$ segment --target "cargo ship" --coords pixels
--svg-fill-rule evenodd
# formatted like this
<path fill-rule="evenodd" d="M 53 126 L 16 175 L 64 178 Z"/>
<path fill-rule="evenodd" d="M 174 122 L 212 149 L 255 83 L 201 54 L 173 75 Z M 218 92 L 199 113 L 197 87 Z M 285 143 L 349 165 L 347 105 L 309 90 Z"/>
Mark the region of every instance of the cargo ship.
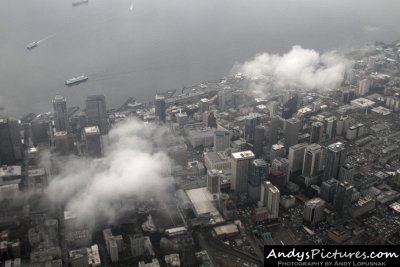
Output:
<path fill-rule="evenodd" d="M 70 86 L 77 84 L 78 84 L 87 80 L 88 80 L 88 77 L 84 75 L 83 75 L 69 79 L 65 81 L 65 85 Z"/>
<path fill-rule="evenodd" d="M 72 5 L 72 6 L 76 6 L 84 4 L 86 4 L 90 1 L 88 0 L 84 0 L 82 1 L 73 2 Z"/>
<path fill-rule="evenodd" d="M 31 42 L 33 43 L 29 43 L 27 46 L 27 49 L 30 50 L 38 46 L 39 43 L 37 42 Z"/>

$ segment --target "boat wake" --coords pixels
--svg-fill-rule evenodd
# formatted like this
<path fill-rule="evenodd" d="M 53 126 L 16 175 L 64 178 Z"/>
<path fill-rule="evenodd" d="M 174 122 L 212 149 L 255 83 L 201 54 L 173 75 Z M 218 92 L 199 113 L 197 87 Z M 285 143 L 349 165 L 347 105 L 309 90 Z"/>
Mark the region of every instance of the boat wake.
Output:
<path fill-rule="evenodd" d="M 49 35 L 42 39 L 36 42 L 39 44 L 55 36 L 56 34 L 55 33 L 50 35 Z"/>

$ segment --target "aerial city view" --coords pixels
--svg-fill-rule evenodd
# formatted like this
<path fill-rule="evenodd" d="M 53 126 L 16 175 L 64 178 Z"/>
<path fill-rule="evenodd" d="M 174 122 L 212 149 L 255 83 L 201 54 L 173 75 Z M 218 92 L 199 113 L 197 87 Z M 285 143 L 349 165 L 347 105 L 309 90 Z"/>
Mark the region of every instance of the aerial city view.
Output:
<path fill-rule="evenodd" d="M 127 266 L 150 267 L 166 266 L 211 267 L 271 266 L 265 252 L 268 247 L 288 247 L 371 246 L 400 245 L 400 27 L 400 1 L 284 0 L 280 1 L 258 0 L 170 0 L 72 0 L 1 0 L 0 5 L 0 120 L 0 267 L 62 267 Z M 354 262 L 350 265 L 298 265 L 281 262 L 282 266 L 390 266 L 382 264 Z"/>

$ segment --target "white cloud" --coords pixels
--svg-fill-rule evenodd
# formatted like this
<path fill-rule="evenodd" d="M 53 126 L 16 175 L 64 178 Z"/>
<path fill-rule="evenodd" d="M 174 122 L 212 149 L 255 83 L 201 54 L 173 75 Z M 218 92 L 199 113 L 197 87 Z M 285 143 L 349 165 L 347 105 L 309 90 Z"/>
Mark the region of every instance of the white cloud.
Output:
<path fill-rule="evenodd" d="M 334 52 L 320 54 L 314 50 L 306 49 L 299 46 L 294 46 L 288 53 L 281 55 L 264 53 L 256 55 L 253 59 L 242 64 L 236 64 L 232 70 L 235 73 L 240 72 L 250 79 L 249 89 L 253 90 L 258 93 L 268 94 L 276 90 L 291 88 L 292 89 L 298 88 L 305 89 L 331 89 L 337 87 L 342 81 L 344 73 L 349 65 L 349 61 L 343 57 Z"/>
<path fill-rule="evenodd" d="M 66 209 L 77 213 L 78 217 L 89 223 L 100 216 L 107 218 L 110 222 L 116 219 L 124 212 L 125 205 L 115 207 L 115 203 L 121 204 L 125 199 L 134 197 L 141 200 L 154 196 L 165 197 L 164 192 L 171 180 L 166 176 L 170 166 L 170 162 L 166 154 L 159 149 L 165 144 L 164 137 L 167 133 L 166 129 L 134 120 L 130 120 L 119 125 L 109 133 L 110 143 L 106 148 L 106 156 L 102 159 L 91 159 L 71 157 L 61 166 L 61 173 L 51 181 L 46 192 L 50 200 L 56 203 L 65 204 Z"/>

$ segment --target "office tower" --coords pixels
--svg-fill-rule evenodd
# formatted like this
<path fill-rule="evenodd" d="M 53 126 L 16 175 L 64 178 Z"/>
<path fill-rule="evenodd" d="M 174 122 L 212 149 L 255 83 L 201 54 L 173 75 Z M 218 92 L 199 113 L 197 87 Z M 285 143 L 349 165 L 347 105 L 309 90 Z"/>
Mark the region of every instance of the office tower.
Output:
<path fill-rule="evenodd" d="M 42 120 L 38 119 L 31 122 L 32 140 L 34 144 L 35 147 L 39 144 L 50 144 L 50 132 L 52 128 L 51 123 L 49 120 Z"/>
<path fill-rule="evenodd" d="M 22 147 L 20 129 L 21 128 L 20 123 L 18 120 L 11 118 L 0 118 L 0 165 L 10 165 L 18 163 L 22 160 Z"/>
<path fill-rule="evenodd" d="M 344 182 L 348 182 L 349 184 L 353 184 L 354 181 L 353 180 L 355 173 L 355 167 L 353 164 L 347 163 L 340 168 L 339 175 L 339 181 Z"/>
<path fill-rule="evenodd" d="M 272 162 L 275 158 L 284 157 L 285 155 L 285 149 L 283 145 L 277 144 L 273 144 L 271 147 L 269 158 L 269 161 Z"/>
<path fill-rule="evenodd" d="M 218 99 L 219 107 L 221 110 L 225 110 L 228 106 L 228 103 L 231 101 L 232 97 L 232 89 L 228 86 L 226 86 L 218 92 Z"/>
<path fill-rule="evenodd" d="M 216 194 L 220 192 L 220 173 L 222 173 L 222 171 L 218 171 L 218 170 L 213 169 L 207 171 L 207 187 L 208 191 L 212 194 Z"/>
<path fill-rule="evenodd" d="M 264 140 L 265 138 L 266 127 L 262 125 L 259 125 L 255 127 L 254 143 L 253 150 L 254 153 L 257 158 L 261 157 L 263 153 Z"/>
<path fill-rule="evenodd" d="M 310 225 L 314 225 L 319 222 L 323 220 L 325 204 L 324 200 L 320 198 L 314 198 L 307 201 L 304 206 L 304 220 L 310 224 Z"/>
<path fill-rule="evenodd" d="M 173 160 L 173 162 L 176 167 L 185 168 L 187 167 L 188 160 L 187 155 L 187 145 L 185 144 L 177 144 L 168 148 L 168 153 L 169 157 Z"/>
<path fill-rule="evenodd" d="M 244 98 L 244 94 L 243 90 L 234 90 L 236 91 L 232 92 L 232 102 L 235 108 L 238 108 L 243 102 Z"/>
<path fill-rule="evenodd" d="M 239 152 L 232 153 L 231 162 L 232 171 L 231 184 L 231 189 L 238 193 L 247 193 L 248 180 L 250 163 L 255 157 L 253 151 L 243 151 Z"/>
<path fill-rule="evenodd" d="M 329 140 L 335 137 L 336 136 L 337 128 L 337 118 L 333 116 L 332 117 L 326 118 L 325 121 L 325 128 L 326 138 Z"/>
<path fill-rule="evenodd" d="M 54 118 L 54 122 L 56 131 L 62 131 L 69 132 L 68 112 L 67 109 L 66 98 L 62 96 L 58 95 L 53 99 Z"/>
<path fill-rule="evenodd" d="M 155 115 L 158 120 L 164 122 L 166 121 L 166 108 L 165 97 L 161 95 L 156 95 L 155 98 L 154 103 L 155 111 Z"/>
<path fill-rule="evenodd" d="M 262 159 L 255 159 L 251 162 L 250 167 L 250 169 L 248 185 L 248 193 L 251 198 L 256 200 L 260 198 L 261 186 L 262 182 L 267 178 L 268 172 L 269 172 L 267 163 Z"/>
<path fill-rule="evenodd" d="M 69 154 L 71 150 L 69 137 L 67 132 L 65 131 L 59 131 L 54 133 L 54 145 L 56 153 L 57 153 L 60 155 L 67 155 Z"/>
<path fill-rule="evenodd" d="M 229 131 L 223 130 L 218 130 L 214 132 L 214 151 L 217 152 L 223 151 L 230 147 L 230 135 Z"/>
<path fill-rule="evenodd" d="M 199 111 L 201 114 L 205 112 L 205 111 L 209 111 L 210 105 L 210 100 L 206 98 L 204 98 L 199 101 Z"/>
<path fill-rule="evenodd" d="M 183 126 L 187 124 L 188 120 L 188 117 L 186 112 L 180 112 L 176 114 L 176 118 L 179 125 L 179 126 Z"/>
<path fill-rule="evenodd" d="M 267 181 L 265 181 L 262 188 L 261 192 L 260 201 L 263 206 L 267 207 L 268 214 L 268 218 L 270 219 L 274 219 L 278 218 L 279 210 L 280 196 L 280 192 L 278 188 L 274 186 L 271 182 Z"/>
<path fill-rule="evenodd" d="M 315 177 L 322 169 L 323 150 L 321 146 L 317 144 L 311 144 L 306 147 L 304 155 L 303 168 L 302 175 L 305 177 Z"/>
<path fill-rule="evenodd" d="M 87 118 L 88 126 L 98 126 L 99 129 L 101 134 L 105 134 L 108 133 L 108 127 L 107 116 L 106 103 L 105 96 L 103 95 L 90 95 L 92 96 L 87 96 L 86 103 L 86 114 Z"/>
<path fill-rule="evenodd" d="M 253 143 L 254 141 L 255 136 L 256 126 L 260 125 L 262 121 L 262 115 L 253 113 L 247 116 L 245 120 L 245 126 L 244 137 L 247 142 L 249 142 Z"/>
<path fill-rule="evenodd" d="M 339 182 L 338 180 L 332 178 L 323 182 L 322 183 L 320 189 L 320 197 L 326 201 L 330 203 L 333 203 L 334 197 L 336 192 L 337 186 Z"/>
<path fill-rule="evenodd" d="M 292 91 L 287 91 L 284 97 L 283 109 L 282 116 L 284 119 L 288 119 L 292 117 L 294 113 L 298 112 L 297 111 L 298 99 L 298 94 Z"/>
<path fill-rule="evenodd" d="M 307 143 L 302 143 L 289 147 L 288 159 L 289 161 L 289 175 L 296 174 L 300 174 L 303 167 L 304 156 L 305 150 L 307 146 Z"/>
<path fill-rule="evenodd" d="M 363 95 L 367 94 L 370 88 L 371 88 L 371 84 L 370 80 L 366 79 L 363 79 L 358 81 L 358 87 L 356 89 L 356 94 L 363 96 Z"/>
<path fill-rule="evenodd" d="M 324 180 L 327 180 L 333 178 L 338 179 L 339 177 L 339 171 L 343 164 L 344 164 L 346 157 L 346 152 L 345 145 L 339 141 L 328 146 L 326 150 L 326 155 L 324 169 Z"/>
<path fill-rule="evenodd" d="M 84 154 L 87 156 L 98 158 L 103 156 L 103 146 L 99 128 L 100 127 L 94 126 L 90 127 L 88 127 L 84 128 L 82 138 L 84 146 Z"/>
<path fill-rule="evenodd" d="M 334 207 L 337 212 L 341 215 L 345 215 L 349 210 L 351 206 L 352 197 L 353 195 L 353 191 L 354 187 L 348 183 L 346 182 L 341 182 L 339 183 L 338 183 L 334 199 Z"/>
<path fill-rule="evenodd" d="M 185 237 L 187 238 L 183 239 L 180 248 L 181 246 L 182 258 L 182 266 L 192 267 L 196 267 L 197 266 L 196 262 L 195 253 L 195 247 L 194 240 L 190 237 Z"/>
<path fill-rule="evenodd" d="M 310 140 L 310 144 L 316 143 L 317 144 L 321 142 L 322 140 L 323 130 L 323 126 L 324 126 L 322 122 L 313 122 L 311 125 Z"/>
<path fill-rule="evenodd" d="M 285 148 L 287 152 L 289 148 L 290 147 L 298 143 L 298 137 L 300 129 L 300 122 L 298 119 L 294 118 L 290 118 L 285 121 L 285 131 L 284 129 L 285 137 Z"/>
<path fill-rule="evenodd" d="M 279 133 L 282 128 L 283 124 L 282 118 L 279 116 L 275 116 L 275 115 L 271 117 L 270 126 L 269 136 L 270 144 L 276 144 L 278 141 Z"/>

